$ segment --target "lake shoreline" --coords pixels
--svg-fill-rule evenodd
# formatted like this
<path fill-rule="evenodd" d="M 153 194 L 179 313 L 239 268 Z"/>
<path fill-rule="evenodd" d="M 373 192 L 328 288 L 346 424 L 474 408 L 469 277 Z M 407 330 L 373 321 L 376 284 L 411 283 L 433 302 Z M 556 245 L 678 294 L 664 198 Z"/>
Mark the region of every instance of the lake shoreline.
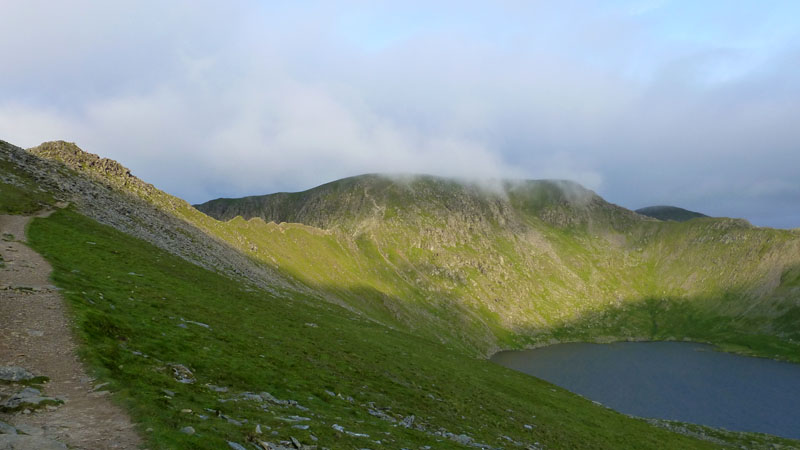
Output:
<path fill-rule="evenodd" d="M 603 406 L 632 417 L 690 424 L 739 433 L 763 433 L 791 440 L 800 440 L 800 365 L 793 362 L 759 358 L 722 351 L 715 344 L 694 341 L 632 340 L 601 342 L 564 342 L 542 345 L 524 350 L 499 351 L 492 355 L 491 362 L 544 380 Z"/>
<path fill-rule="evenodd" d="M 594 339 L 567 339 L 563 340 L 555 338 L 551 338 L 545 341 L 536 342 L 532 344 L 521 347 L 496 347 L 488 350 L 484 355 L 485 359 L 491 360 L 496 354 L 507 351 L 514 351 L 533 350 L 559 344 L 577 343 L 600 344 L 608 344 L 628 342 L 678 342 L 702 344 L 712 346 L 714 351 L 731 354 L 794 364 L 800 364 L 800 358 L 793 359 L 779 355 L 768 355 L 760 353 L 758 351 L 735 344 L 701 340 L 687 337 L 682 338 L 676 338 L 660 339 L 649 337 L 628 337 L 622 338 L 614 336 L 601 336 Z"/>

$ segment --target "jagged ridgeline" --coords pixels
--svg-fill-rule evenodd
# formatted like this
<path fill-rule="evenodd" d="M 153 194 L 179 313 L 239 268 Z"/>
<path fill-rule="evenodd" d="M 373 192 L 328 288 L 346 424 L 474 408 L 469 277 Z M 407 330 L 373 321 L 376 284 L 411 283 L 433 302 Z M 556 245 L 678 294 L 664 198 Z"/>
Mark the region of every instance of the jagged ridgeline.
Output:
<path fill-rule="evenodd" d="M 251 260 L 216 264 L 233 272 L 247 273 L 251 280 L 268 279 L 264 285 L 305 292 L 347 307 L 381 323 L 439 341 L 464 351 L 484 354 L 497 350 L 566 340 L 687 339 L 713 342 L 743 351 L 798 360 L 800 335 L 800 236 L 797 232 L 755 227 L 740 219 L 698 218 L 681 223 L 655 220 L 607 202 L 591 191 L 569 181 L 464 181 L 427 176 L 398 176 L 366 175 L 339 180 L 304 192 L 215 200 L 193 207 L 134 178 L 128 170 L 64 143 L 48 143 L 30 151 L 35 154 L 60 161 L 179 220 L 178 225 L 211 237 L 250 256 Z"/>
<path fill-rule="evenodd" d="M 0 141 L 0 213 L 31 213 L 66 201 L 72 205 L 44 219 L 34 219 L 28 230 L 29 245 L 54 265 L 53 279 L 67 303 L 87 363 L 120 403 L 125 404 L 150 448 L 239 448 L 235 445 L 283 448 L 314 443 L 322 448 L 625 448 L 768 448 L 795 443 L 766 435 L 728 433 L 699 426 L 667 425 L 669 431 L 613 411 L 544 382 L 476 358 L 500 348 L 515 348 L 565 340 L 688 339 L 713 342 L 735 351 L 799 360 L 800 233 L 753 227 L 743 220 L 700 218 L 678 223 L 648 218 L 612 204 L 574 183 L 559 181 L 501 181 L 477 183 L 425 176 L 389 177 L 374 175 L 349 178 L 300 193 L 215 201 L 196 208 L 141 181 L 118 163 L 84 152 L 71 143 L 53 141 L 27 151 Z"/>

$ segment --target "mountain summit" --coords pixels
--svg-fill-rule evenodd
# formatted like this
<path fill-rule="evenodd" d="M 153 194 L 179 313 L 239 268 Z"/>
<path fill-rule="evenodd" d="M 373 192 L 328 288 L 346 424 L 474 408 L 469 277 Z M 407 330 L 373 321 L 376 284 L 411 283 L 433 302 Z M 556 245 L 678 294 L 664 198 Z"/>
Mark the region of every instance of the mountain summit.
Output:
<path fill-rule="evenodd" d="M 300 223 L 325 229 L 345 226 L 368 219 L 399 218 L 414 222 L 425 216 L 442 218 L 451 217 L 516 225 L 534 218 L 557 225 L 565 226 L 606 221 L 613 217 L 621 221 L 638 219 L 634 213 L 607 202 L 593 192 L 573 182 L 564 180 L 504 180 L 470 181 L 426 175 L 395 176 L 376 174 L 368 174 L 338 180 L 301 192 L 272 194 L 234 199 L 222 198 L 195 205 L 197 209 L 219 220 L 229 220 L 239 216 L 245 219 L 257 217 L 267 222 L 281 222 Z"/>

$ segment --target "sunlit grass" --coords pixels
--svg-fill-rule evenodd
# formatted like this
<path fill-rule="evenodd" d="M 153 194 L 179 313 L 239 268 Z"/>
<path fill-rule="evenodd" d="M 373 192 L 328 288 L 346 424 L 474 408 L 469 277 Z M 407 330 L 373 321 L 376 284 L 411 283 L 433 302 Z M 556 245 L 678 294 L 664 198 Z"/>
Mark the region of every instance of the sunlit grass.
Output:
<path fill-rule="evenodd" d="M 467 356 L 421 338 L 390 329 L 333 306 L 304 298 L 279 299 L 262 292 L 250 292 L 235 282 L 185 262 L 146 243 L 68 211 L 60 211 L 47 219 L 35 219 L 30 228 L 30 242 L 54 265 L 53 281 L 64 289 L 86 359 L 102 379 L 110 381 L 116 398 L 131 410 L 151 448 L 223 448 L 227 440 L 243 443 L 252 437 L 275 441 L 293 436 L 310 445 L 312 434 L 330 448 L 393 448 L 432 445 L 436 448 L 457 448 L 459 444 L 417 430 L 397 427 L 368 413 L 370 402 L 399 418 L 412 415 L 431 432 L 442 429 L 496 446 L 504 445 L 501 436 L 528 443 L 539 442 L 549 448 L 618 448 L 622 446 L 645 448 L 704 448 L 713 446 L 661 430 L 596 405 L 545 382 Z M 295 400 L 310 411 L 270 404 L 265 411 L 256 401 L 219 401 L 245 391 L 267 391 L 278 398 Z M 189 366 L 197 380 L 192 384 L 176 383 L 168 364 Z M 309 430 L 292 429 L 293 423 L 280 419 L 293 415 L 308 417 Z M 334 423 L 371 438 L 348 436 L 332 429 Z M 206 384 L 229 387 L 229 393 L 219 393 L 206 388 Z M 177 431 L 188 424 L 198 431 L 192 437 Z M 218 416 L 218 413 L 248 423 L 238 426 Z M 254 436 L 255 424 L 260 424 L 267 435 Z M 331 397 L 326 391 L 343 395 Z M 172 398 L 164 390 L 175 392 Z"/>

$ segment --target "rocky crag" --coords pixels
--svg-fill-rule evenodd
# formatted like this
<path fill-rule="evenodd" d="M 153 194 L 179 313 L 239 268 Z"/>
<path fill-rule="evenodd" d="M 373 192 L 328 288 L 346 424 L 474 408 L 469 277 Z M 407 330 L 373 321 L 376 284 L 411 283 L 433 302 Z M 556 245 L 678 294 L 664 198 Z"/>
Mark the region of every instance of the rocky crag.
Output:
<path fill-rule="evenodd" d="M 193 210 L 186 202 L 169 195 L 131 175 L 130 171 L 114 161 L 81 151 L 75 144 L 59 141 L 45 143 L 27 151 L 0 140 L 0 159 L 28 176 L 44 190 L 53 194 L 56 200 L 72 204 L 82 213 L 102 223 L 143 239 L 201 266 L 242 279 L 263 289 L 278 290 L 287 286 L 286 281 L 259 264 L 245 257 L 225 243 L 200 229 L 205 223 L 202 218 L 194 223 L 182 219 L 182 215 Z M 14 172 L 8 172 L 8 183 L 21 183 L 11 178 Z"/>

